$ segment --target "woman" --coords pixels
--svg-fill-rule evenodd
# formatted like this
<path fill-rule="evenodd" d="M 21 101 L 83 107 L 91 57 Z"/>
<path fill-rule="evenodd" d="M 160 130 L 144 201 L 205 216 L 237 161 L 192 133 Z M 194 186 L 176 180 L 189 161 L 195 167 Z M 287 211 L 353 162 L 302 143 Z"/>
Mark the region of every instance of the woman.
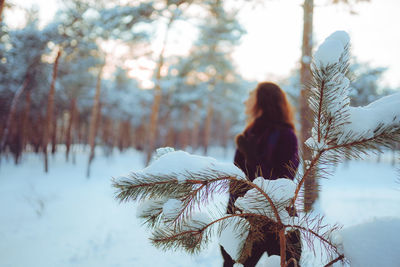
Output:
<path fill-rule="evenodd" d="M 251 182 L 256 178 L 261 176 L 266 179 L 274 180 L 280 178 L 284 178 L 293 179 L 299 163 L 297 139 L 295 133 L 293 113 L 291 107 L 286 98 L 285 94 L 278 85 L 268 82 L 259 83 L 255 90 L 251 91 L 248 99 L 245 103 L 246 108 L 245 112 L 248 118 L 248 124 L 243 133 L 237 136 L 236 141 L 237 148 L 234 160 L 235 165 L 239 167 L 246 175 Z M 272 224 L 263 222 L 265 223 L 261 228 L 263 238 L 253 243 L 251 250 L 251 256 L 246 259 L 243 263 L 245 267 L 255 266 L 264 252 L 267 252 L 269 256 L 274 255 L 280 255 L 279 235 L 272 229 Z M 299 262 L 301 251 L 301 244 L 298 230 L 287 234 L 287 260 L 294 258 Z M 236 210 L 234 204 L 237 198 L 244 195 L 248 188 L 238 190 L 233 183 L 231 184 L 230 197 L 228 205 L 228 213 L 233 214 Z M 222 254 L 224 258 L 224 267 L 233 266 L 234 262 L 221 246 Z M 255 230 L 252 226 L 248 238 L 251 236 L 255 237 L 260 236 L 260 229 Z"/>

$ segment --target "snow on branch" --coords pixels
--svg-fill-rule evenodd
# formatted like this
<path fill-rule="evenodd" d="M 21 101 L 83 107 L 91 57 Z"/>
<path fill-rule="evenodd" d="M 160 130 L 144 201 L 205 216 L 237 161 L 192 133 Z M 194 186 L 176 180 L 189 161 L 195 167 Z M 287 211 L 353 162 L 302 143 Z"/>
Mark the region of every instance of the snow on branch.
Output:
<path fill-rule="evenodd" d="M 245 212 L 259 214 L 263 215 L 278 223 L 280 220 L 284 219 L 284 224 L 291 218 L 286 208 L 290 206 L 291 199 L 293 198 L 296 187 L 296 184 L 291 180 L 282 178 L 275 180 L 267 180 L 262 177 L 258 177 L 252 182 L 259 186 L 264 192 L 268 192 L 269 197 L 273 204 L 262 196 L 262 194 L 255 188 L 249 190 L 243 197 L 239 197 L 235 202 L 235 206 Z M 275 211 L 277 209 L 279 216 L 276 216 Z"/>
<path fill-rule="evenodd" d="M 344 32 L 335 32 L 324 41 L 315 53 L 312 64 L 312 69 L 313 80 L 309 88 L 309 102 L 313 117 L 312 136 L 305 142 L 314 152 L 310 161 L 304 162 L 305 168 L 304 173 L 298 174 L 298 182 L 292 204 L 293 205 L 301 194 L 301 189 L 307 177 L 313 176 L 319 178 L 327 177 L 330 173 L 329 166 L 340 162 L 345 158 L 349 159 L 360 158 L 365 154 L 372 152 L 380 152 L 381 147 L 391 147 L 395 144 L 400 142 L 400 93 L 389 95 L 375 101 L 364 107 L 351 107 L 349 99 L 350 84 L 347 74 L 349 63 L 349 36 Z M 338 226 L 325 227 L 318 220 L 314 227 L 306 222 L 313 222 L 313 219 L 305 219 L 306 225 L 298 223 L 292 228 L 301 229 L 306 241 L 316 237 L 325 247 L 327 251 L 334 252 L 331 256 L 331 261 L 327 266 L 341 260 L 352 260 L 355 256 L 353 252 L 348 252 L 348 248 L 344 250 L 340 247 L 347 246 L 340 241 L 332 242 L 335 238 L 333 231 L 338 229 Z M 308 245 L 314 245 L 308 241 Z M 315 232 L 316 228 L 320 231 Z"/>
<path fill-rule="evenodd" d="M 314 116 L 314 125 L 311 138 L 305 143 L 314 151 L 342 153 L 346 150 L 345 155 L 351 158 L 377 150 L 383 146 L 389 147 L 400 140 L 400 93 L 386 96 L 364 107 L 351 107 L 349 99 L 350 82 L 347 76 L 349 64 L 349 36 L 344 31 L 338 31 L 329 36 L 320 46 L 314 56 L 312 64 L 313 81 L 311 85 L 309 103 Z"/>
<path fill-rule="evenodd" d="M 121 201 L 152 199 L 168 198 L 180 198 L 192 192 L 193 185 L 197 185 L 196 189 L 200 189 L 197 187 L 203 187 L 210 186 L 210 183 L 223 183 L 227 188 L 229 178 L 240 180 L 246 180 L 245 176 L 241 170 L 232 164 L 222 163 L 212 158 L 193 155 L 183 151 L 173 151 L 168 153 L 163 154 L 143 170 L 131 173 L 128 177 L 121 177 L 113 180 L 113 185 L 117 190 L 117 198 Z"/>

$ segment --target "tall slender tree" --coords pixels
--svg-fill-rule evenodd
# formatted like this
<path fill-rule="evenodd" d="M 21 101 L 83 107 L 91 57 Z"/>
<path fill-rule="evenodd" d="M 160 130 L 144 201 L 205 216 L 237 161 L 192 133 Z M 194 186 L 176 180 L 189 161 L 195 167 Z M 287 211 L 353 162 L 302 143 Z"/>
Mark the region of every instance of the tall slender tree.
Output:
<path fill-rule="evenodd" d="M 61 54 L 61 49 L 59 49 L 56 55 L 53 65 L 52 80 L 51 79 L 50 89 L 48 95 L 47 109 L 46 116 L 46 120 L 43 138 L 43 146 L 44 160 L 44 164 L 45 172 L 48 172 L 48 145 L 49 141 L 52 136 L 54 131 L 55 131 L 54 118 L 54 108 L 55 90 L 55 86 L 57 78 L 58 67 L 59 61 Z"/>
<path fill-rule="evenodd" d="M 97 134 L 97 130 L 99 126 L 100 114 L 100 99 L 101 85 L 104 65 L 100 67 L 97 79 L 95 95 L 94 96 L 93 103 L 90 120 L 88 143 L 89 142 L 90 151 L 87 169 L 87 176 L 89 179 L 90 175 L 90 168 L 95 155 L 95 143 Z"/>
<path fill-rule="evenodd" d="M 0 23 L 2 22 L 3 18 L 3 12 L 5 4 L 5 0 L 0 0 Z"/>
<path fill-rule="evenodd" d="M 300 76 L 300 80 L 302 87 L 299 100 L 300 106 L 300 118 L 301 126 L 300 139 L 302 146 L 302 151 L 303 157 L 308 161 L 311 157 L 311 150 L 305 145 L 305 141 L 311 136 L 311 132 L 310 109 L 307 102 L 308 97 L 307 94 L 307 88 L 311 82 L 311 77 L 312 77 L 310 68 L 313 45 L 313 28 L 314 6 L 314 0 L 304 0 L 303 7 L 303 29 L 302 48 L 302 52 L 300 61 L 301 65 Z M 309 211 L 318 196 L 318 185 L 315 178 L 309 175 L 305 183 L 305 191 L 304 206 L 305 210 Z M 350 6 L 358 2 L 369 2 L 369 0 L 331 0 L 332 4 L 344 3 Z"/>

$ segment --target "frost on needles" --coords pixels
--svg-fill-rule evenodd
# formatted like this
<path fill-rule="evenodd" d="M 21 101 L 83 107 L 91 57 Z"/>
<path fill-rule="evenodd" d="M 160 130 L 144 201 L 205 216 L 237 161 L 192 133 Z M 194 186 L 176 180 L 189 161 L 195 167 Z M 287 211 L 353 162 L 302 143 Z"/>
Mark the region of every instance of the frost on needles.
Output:
<path fill-rule="evenodd" d="M 243 172 L 232 163 L 222 163 L 213 158 L 195 155 L 169 148 L 158 149 L 155 158 L 145 169 L 133 172 L 128 176 L 114 179 L 113 185 L 116 189 L 116 197 L 120 202 L 135 201 L 139 203 L 137 214 L 152 231 L 151 240 L 155 246 L 164 249 L 182 249 L 190 253 L 197 253 L 207 246 L 213 237 L 218 237 L 220 243 L 235 261 L 242 262 L 249 256 L 253 242 L 262 239 L 262 235 L 250 235 L 250 223 L 253 230 L 262 227 L 266 223 L 273 224 L 280 238 L 280 266 L 286 266 L 285 233 L 289 230 L 296 229 L 301 232 L 301 237 L 312 250 L 317 242 L 325 249 L 326 261 L 320 266 L 329 266 L 335 262 L 353 258 L 335 238 L 338 225 L 329 226 L 325 224 L 321 215 L 304 214 L 298 203 L 303 203 L 303 184 L 310 175 L 320 178 L 329 176 L 330 165 L 340 163 L 345 158 L 358 158 L 363 154 L 379 151 L 382 146 L 388 147 L 400 140 L 400 93 L 385 97 L 364 107 L 350 107 L 349 95 L 350 81 L 346 76 L 348 71 L 350 39 L 346 32 L 335 32 L 321 44 L 314 56 L 312 63 L 313 81 L 308 87 L 313 122 L 312 135 L 306 143 L 313 151 L 312 159 L 302 163 L 306 168 L 297 172 L 295 182 L 287 179 L 266 180 L 261 176 L 250 182 Z M 231 183 L 234 193 L 247 189 L 246 194 L 236 200 L 235 205 L 238 209 L 234 214 L 226 214 L 226 203 L 217 202 L 215 196 L 221 194 L 227 194 Z M 297 210 L 297 217 L 293 214 L 292 210 Z"/>

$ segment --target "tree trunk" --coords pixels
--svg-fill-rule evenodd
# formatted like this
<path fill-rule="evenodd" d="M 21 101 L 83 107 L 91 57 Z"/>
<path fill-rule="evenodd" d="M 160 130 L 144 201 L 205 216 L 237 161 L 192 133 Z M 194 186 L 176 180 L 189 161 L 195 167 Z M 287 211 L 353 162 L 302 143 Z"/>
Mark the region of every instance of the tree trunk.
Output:
<path fill-rule="evenodd" d="M 2 16 L 4 8 L 5 2 L 5 0 L 0 0 L 0 23 L 2 23 L 3 16 Z"/>
<path fill-rule="evenodd" d="M 22 153 L 22 140 L 21 117 L 21 113 L 16 113 L 13 120 L 11 122 L 10 129 L 9 140 L 8 146 L 12 155 L 13 155 L 15 164 L 18 164 L 19 162 L 20 157 Z"/>
<path fill-rule="evenodd" d="M 183 111 L 183 124 L 180 135 L 180 144 L 182 149 L 185 149 L 189 144 L 189 121 L 190 109 L 188 106 L 184 106 Z"/>
<path fill-rule="evenodd" d="M 198 147 L 199 131 L 200 117 L 200 113 L 199 111 L 201 107 L 201 101 L 197 101 L 196 106 L 194 117 L 194 123 L 192 131 L 191 140 L 192 151 L 194 152 L 197 148 Z"/>
<path fill-rule="evenodd" d="M 224 122 L 224 130 L 223 134 L 222 145 L 224 148 L 224 153 L 225 157 L 227 156 L 228 140 L 230 140 L 230 135 L 231 121 L 228 119 L 227 118 Z"/>
<path fill-rule="evenodd" d="M 114 143 L 113 130 L 113 119 L 109 118 L 104 118 L 104 122 L 102 125 L 102 137 L 105 151 L 107 156 L 111 155 L 113 150 Z"/>
<path fill-rule="evenodd" d="M 22 132 L 23 131 L 22 135 L 23 141 L 22 146 L 23 144 L 23 150 L 25 150 L 26 146 L 27 146 L 29 133 L 28 130 L 30 127 L 30 123 L 29 116 L 31 105 L 31 92 L 32 91 L 28 90 L 26 92 L 25 104 L 25 108 L 23 118 Z"/>
<path fill-rule="evenodd" d="M 208 152 L 208 148 L 211 134 L 211 126 L 213 115 L 213 109 L 211 97 L 209 97 L 209 99 L 207 111 L 207 115 L 205 123 L 204 136 L 204 144 L 203 142 L 204 148 L 204 153 L 206 156 Z"/>
<path fill-rule="evenodd" d="M 61 49 L 60 49 L 57 54 L 53 67 L 52 81 L 51 82 L 50 89 L 48 97 L 47 112 L 46 116 L 44 132 L 43 139 L 43 148 L 45 164 L 45 171 L 47 174 L 48 170 L 48 159 L 47 146 L 49 142 L 49 138 L 52 137 L 53 132 L 54 128 L 52 124 L 53 123 L 54 109 L 55 86 L 55 84 L 57 76 L 57 72 L 59 61 L 59 59 L 61 55 Z"/>
<path fill-rule="evenodd" d="M 131 145 L 131 136 L 132 138 L 131 131 L 131 127 L 130 122 L 131 121 L 127 120 L 125 122 L 125 149 L 128 149 Z"/>
<path fill-rule="evenodd" d="M 160 82 L 161 84 L 161 71 L 164 65 L 164 57 L 165 49 L 167 44 L 168 36 L 170 30 L 173 23 L 176 18 L 176 14 L 173 13 L 167 25 L 166 33 L 164 38 L 163 45 L 162 49 L 160 53 L 156 71 L 156 82 L 154 90 L 154 97 L 151 116 L 150 115 L 149 131 L 148 140 L 146 150 L 146 165 L 148 164 L 151 158 L 152 153 L 155 147 L 158 131 L 158 120 L 160 104 L 161 104 L 162 92 Z"/>
<path fill-rule="evenodd" d="M 57 112 L 55 112 L 55 114 L 53 116 L 53 127 L 51 139 L 52 145 L 51 154 L 54 155 L 56 151 L 57 139 L 58 134 L 57 133 L 59 130 L 57 116 Z"/>
<path fill-rule="evenodd" d="M 308 105 L 307 88 L 312 79 L 310 65 L 312 56 L 313 34 L 313 14 L 314 0 L 304 0 L 304 6 L 303 4 L 304 14 L 303 35 L 302 52 L 300 77 L 302 88 L 300 96 L 300 116 L 301 126 L 300 141 L 304 160 L 311 160 L 311 152 L 305 144 L 305 141 L 310 137 L 311 133 L 312 121 L 311 123 L 310 109 Z M 306 212 L 311 209 L 312 205 L 318 196 L 317 187 L 317 182 L 314 176 L 310 176 L 305 182 L 304 208 Z"/>
<path fill-rule="evenodd" d="M 5 148 L 5 147 L 10 129 L 11 123 L 14 117 L 14 115 L 16 111 L 18 101 L 21 95 L 27 86 L 29 81 L 28 75 L 22 84 L 15 93 L 11 103 L 10 110 L 8 115 L 6 124 L 3 133 L 0 145 L 0 154 Z"/>
<path fill-rule="evenodd" d="M 135 132 L 135 136 L 136 136 L 134 144 L 136 149 L 140 151 L 146 151 L 146 141 L 147 143 L 146 133 L 148 132 L 147 127 L 149 125 L 147 122 L 148 120 L 146 114 L 144 113 L 141 118 L 141 122 L 139 126 L 136 128 Z M 141 105 L 142 110 L 143 108 L 144 110 L 146 106 L 143 102 Z"/>
<path fill-rule="evenodd" d="M 124 137 L 124 123 L 122 120 L 119 122 L 118 129 L 118 148 L 120 152 L 122 152 L 124 147 L 124 143 L 123 145 L 124 139 L 123 141 Z"/>
<path fill-rule="evenodd" d="M 70 107 L 69 118 L 67 127 L 66 132 L 66 161 L 70 160 L 69 159 L 69 155 L 71 143 L 71 137 L 74 123 L 76 114 L 76 98 L 72 98 L 70 103 Z"/>
<path fill-rule="evenodd" d="M 100 70 L 98 75 L 96 87 L 96 92 L 94 98 L 94 103 L 92 108 L 91 115 L 89 133 L 89 140 L 88 140 L 90 148 L 90 152 L 87 169 L 87 176 L 89 179 L 90 175 L 90 167 L 92 162 L 94 158 L 95 148 L 95 140 L 97 132 L 98 124 L 99 124 L 100 106 L 100 102 L 101 82 L 103 69 L 104 65 L 103 65 Z"/>
<path fill-rule="evenodd" d="M 45 123 L 45 118 L 41 115 L 39 114 L 36 119 L 34 118 L 31 124 L 31 128 L 30 143 L 33 147 L 35 153 L 41 153 L 43 149 L 42 148 L 44 131 L 43 126 Z"/>
<path fill-rule="evenodd" d="M 173 123 L 171 121 L 166 125 L 168 125 L 168 129 L 166 135 L 165 142 L 165 146 L 170 147 L 175 147 L 175 131 Z"/>

